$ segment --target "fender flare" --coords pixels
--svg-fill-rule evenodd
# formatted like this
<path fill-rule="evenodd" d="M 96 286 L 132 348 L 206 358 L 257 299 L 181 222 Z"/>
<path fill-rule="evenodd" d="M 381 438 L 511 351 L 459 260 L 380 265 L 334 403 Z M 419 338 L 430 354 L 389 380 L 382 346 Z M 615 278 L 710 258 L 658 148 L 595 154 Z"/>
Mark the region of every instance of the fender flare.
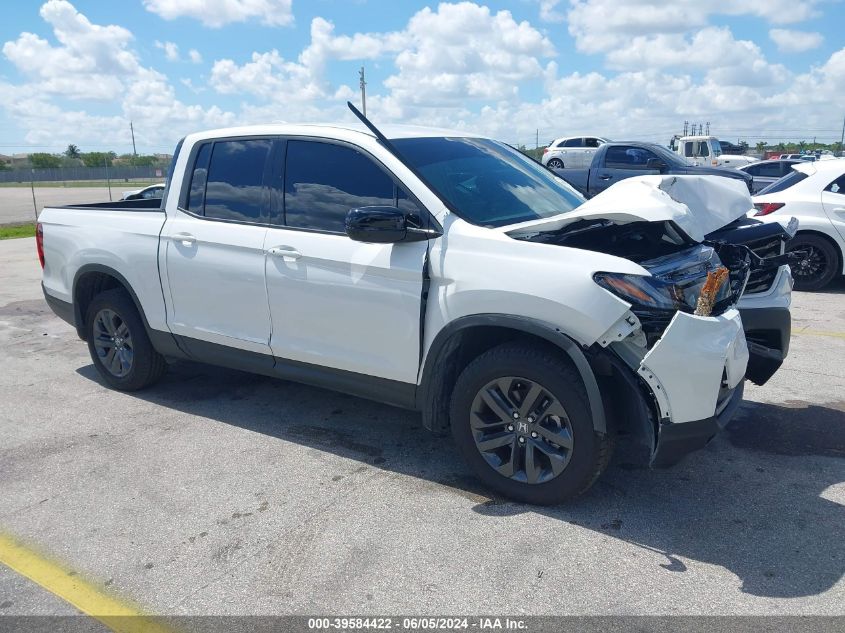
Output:
<path fill-rule="evenodd" d="M 122 274 L 110 267 L 100 264 L 92 263 L 81 266 L 76 272 L 74 276 L 71 295 L 73 307 L 74 324 L 80 338 L 85 340 L 84 323 L 85 316 L 81 311 L 81 307 L 77 299 L 78 281 L 87 273 L 101 273 L 112 277 L 118 281 L 129 294 L 140 316 L 147 334 L 155 349 L 162 355 L 179 358 L 187 358 L 186 354 L 181 349 L 171 333 L 153 330 L 150 326 L 140 301 L 132 286 Z"/>
<path fill-rule="evenodd" d="M 421 379 L 418 393 L 421 397 L 417 408 L 423 408 L 432 393 L 433 378 L 443 358 L 449 351 L 449 343 L 453 336 L 465 329 L 477 327 L 500 327 L 535 336 L 544 339 L 566 354 L 578 372 L 584 384 L 594 428 L 598 432 L 607 434 L 607 426 L 605 409 L 597 379 L 587 358 L 578 343 L 560 329 L 537 319 L 504 314 L 488 313 L 461 317 L 451 322 L 438 332 L 428 350 L 421 369 Z"/>

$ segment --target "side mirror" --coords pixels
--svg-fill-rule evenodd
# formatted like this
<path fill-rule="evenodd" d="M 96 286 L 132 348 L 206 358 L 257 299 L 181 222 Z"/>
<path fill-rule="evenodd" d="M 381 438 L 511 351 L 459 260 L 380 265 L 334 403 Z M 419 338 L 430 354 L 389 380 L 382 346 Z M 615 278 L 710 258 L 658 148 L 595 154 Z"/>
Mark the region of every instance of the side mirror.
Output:
<path fill-rule="evenodd" d="M 345 224 L 346 232 L 349 238 L 356 241 L 374 243 L 393 243 L 405 240 L 408 234 L 407 218 L 404 212 L 397 207 L 387 206 L 370 206 L 351 209 L 347 214 Z"/>
<path fill-rule="evenodd" d="M 662 173 L 666 168 L 666 164 L 661 160 L 657 158 L 649 158 L 646 164 L 646 168 L 650 170 L 656 170 Z"/>

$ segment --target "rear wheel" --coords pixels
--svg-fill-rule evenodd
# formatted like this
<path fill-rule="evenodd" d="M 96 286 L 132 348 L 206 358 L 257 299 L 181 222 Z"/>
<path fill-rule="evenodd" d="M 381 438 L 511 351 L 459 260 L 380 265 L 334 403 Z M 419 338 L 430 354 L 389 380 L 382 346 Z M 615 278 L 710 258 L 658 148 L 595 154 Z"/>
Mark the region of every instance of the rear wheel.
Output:
<path fill-rule="evenodd" d="M 119 390 L 130 391 L 141 389 L 158 381 L 166 369 L 166 361 L 152 346 L 141 318 L 131 298 L 123 289 L 112 289 L 97 295 L 88 307 L 86 322 L 89 351 L 94 365 L 101 377 L 112 387 Z"/>
<path fill-rule="evenodd" d="M 492 349 L 472 361 L 460 375 L 453 392 L 451 407 L 451 423 L 453 435 L 459 449 L 478 477 L 488 486 L 501 494 L 519 501 L 543 505 L 559 503 L 585 492 L 605 469 L 611 454 L 611 438 L 594 430 L 586 396 L 580 378 L 557 353 L 531 344 L 508 343 Z"/>
<path fill-rule="evenodd" d="M 787 245 L 788 252 L 801 254 L 801 258 L 790 266 L 794 277 L 796 290 L 807 291 L 814 291 L 822 289 L 840 272 L 841 266 L 837 249 L 826 239 L 817 235 L 798 233 Z"/>
<path fill-rule="evenodd" d="M 548 161 L 547 166 L 548 168 L 559 169 L 564 169 L 564 164 L 559 158 L 553 158 Z"/>

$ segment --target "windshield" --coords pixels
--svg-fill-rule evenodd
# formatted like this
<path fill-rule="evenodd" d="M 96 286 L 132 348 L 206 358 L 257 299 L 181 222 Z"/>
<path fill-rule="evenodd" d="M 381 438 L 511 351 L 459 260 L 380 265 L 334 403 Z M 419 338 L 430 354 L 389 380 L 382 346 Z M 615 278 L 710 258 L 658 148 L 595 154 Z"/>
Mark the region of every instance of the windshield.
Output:
<path fill-rule="evenodd" d="M 719 142 L 720 141 L 711 141 L 712 153 L 715 157 L 721 156 L 722 152 L 721 146 Z"/>
<path fill-rule="evenodd" d="M 677 154 L 660 145 L 648 143 L 643 143 L 641 146 L 653 152 L 671 167 L 678 168 L 684 168 L 688 166 L 686 162 L 680 158 Z"/>
<path fill-rule="evenodd" d="M 809 176 L 803 172 L 793 171 L 791 173 L 781 178 L 757 193 L 756 195 L 761 195 L 780 192 L 795 185 Z"/>
<path fill-rule="evenodd" d="M 571 211 L 586 201 L 574 189 L 541 165 L 502 143 L 482 138 L 429 137 L 398 139 L 391 141 L 406 160 L 418 170 L 441 197 L 445 199 L 461 218 L 476 225 L 496 227 L 549 217 Z"/>

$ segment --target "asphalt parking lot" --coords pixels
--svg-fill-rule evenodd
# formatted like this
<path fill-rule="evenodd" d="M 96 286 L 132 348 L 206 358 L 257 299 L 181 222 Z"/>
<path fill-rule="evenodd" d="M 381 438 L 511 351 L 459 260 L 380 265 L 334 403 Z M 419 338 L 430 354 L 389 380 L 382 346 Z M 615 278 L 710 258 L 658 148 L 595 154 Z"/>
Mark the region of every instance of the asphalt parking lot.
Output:
<path fill-rule="evenodd" d="M 70 204 L 81 204 L 101 201 L 106 202 L 110 200 L 108 187 L 35 187 L 35 207 L 33 203 L 33 193 L 28 184 L 20 187 L 0 187 L 0 198 L 2 202 L 0 206 L 0 225 L 7 224 L 14 224 L 35 221 L 37 208 L 38 214 L 46 206 L 52 206 Z M 111 187 L 111 199 L 120 200 L 124 190 L 137 189 L 141 187 L 134 185 L 127 185 L 117 182 Z"/>
<path fill-rule="evenodd" d="M 669 470 L 636 470 L 617 459 L 589 494 L 570 505 L 541 509 L 489 497 L 474 481 L 449 443 L 428 435 L 416 414 L 304 386 L 190 363 L 175 363 L 159 386 L 133 395 L 107 390 L 98 379 L 84 345 L 69 326 L 53 316 L 42 299 L 33 239 L 0 241 L 0 532 L 28 544 L 107 592 L 155 614 L 711 614 L 845 614 L 845 510 L 845 283 L 840 280 L 828 292 L 795 294 L 793 346 L 787 363 L 765 388 L 749 386 L 740 416 L 710 445 Z M 74 608 L 0 564 L 0 615 L 76 613 Z"/>

